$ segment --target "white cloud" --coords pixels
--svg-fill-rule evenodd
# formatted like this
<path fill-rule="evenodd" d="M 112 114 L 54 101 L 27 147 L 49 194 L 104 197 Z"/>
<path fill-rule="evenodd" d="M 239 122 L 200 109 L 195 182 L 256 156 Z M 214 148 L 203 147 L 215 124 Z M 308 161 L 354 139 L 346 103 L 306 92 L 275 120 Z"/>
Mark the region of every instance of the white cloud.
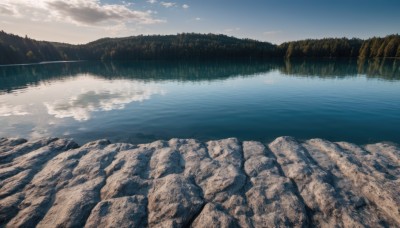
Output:
<path fill-rule="evenodd" d="M 20 105 L 14 106 L 3 104 L 4 105 L 0 105 L 0 117 L 15 116 L 23 116 L 28 115 L 31 113 L 27 112 L 28 108 L 24 106 Z"/>
<path fill-rule="evenodd" d="M 168 8 L 175 6 L 176 6 L 176 3 L 172 2 L 161 2 L 160 4 L 165 7 Z"/>
<path fill-rule="evenodd" d="M 147 2 L 151 4 L 153 4 L 157 3 L 157 0 L 148 0 Z"/>
<path fill-rule="evenodd" d="M 190 6 L 186 4 L 183 4 L 182 7 L 184 9 L 188 9 Z"/>
<path fill-rule="evenodd" d="M 126 4 L 103 4 L 96 0 L 71 0 L 67 1 L 57 0 L 3 0 L 0 4 L 0 13 L 11 15 L 16 17 L 25 18 L 32 20 L 44 20 L 49 21 L 54 20 L 73 23 L 79 25 L 91 26 L 100 25 L 109 25 L 125 23 L 150 24 L 160 23 L 164 21 L 153 18 L 150 13 L 143 11 L 133 10 Z"/>
<path fill-rule="evenodd" d="M 48 114 L 56 117 L 57 118 L 64 118 L 71 117 L 78 121 L 86 121 L 90 119 L 93 112 L 102 111 L 107 111 L 124 109 L 127 104 L 134 102 L 142 102 L 151 98 L 152 95 L 157 94 L 164 94 L 165 92 L 155 88 L 147 87 L 143 87 L 136 85 L 128 84 L 124 81 L 118 81 L 113 83 L 113 85 L 107 85 L 102 88 L 97 88 L 93 90 L 83 91 L 80 94 L 72 96 L 67 99 L 58 100 L 50 102 L 43 102 L 47 109 Z"/>
<path fill-rule="evenodd" d="M 130 2 L 122 1 L 122 4 L 126 6 L 131 6 L 135 4 L 136 3 Z"/>
<path fill-rule="evenodd" d="M 0 3 L 0 15 L 14 15 L 18 12 L 16 12 L 14 7 L 11 5 L 6 4 L 2 3 Z"/>
<path fill-rule="evenodd" d="M 29 138 L 34 139 L 39 139 L 45 137 L 51 137 L 51 136 L 50 132 L 46 129 L 41 128 L 39 127 L 35 127 L 35 129 L 34 127 L 29 135 Z"/>
<path fill-rule="evenodd" d="M 202 20 L 201 18 L 197 17 L 193 20 L 199 21 Z"/>

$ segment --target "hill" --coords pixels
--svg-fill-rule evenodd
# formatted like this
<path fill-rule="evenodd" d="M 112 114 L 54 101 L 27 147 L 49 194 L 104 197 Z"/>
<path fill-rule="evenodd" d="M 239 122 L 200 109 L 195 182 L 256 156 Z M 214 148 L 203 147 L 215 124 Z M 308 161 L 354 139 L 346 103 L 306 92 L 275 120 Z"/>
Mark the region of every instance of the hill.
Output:
<path fill-rule="evenodd" d="M 255 59 L 278 58 L 335 58 L 342 57 L 351 58 L 400 57 L 400 35 L 392 35 L 381 38 L 373 38 L 366 40 L 357 39 L 337 38 L 314 40 L 310 39 L 299 41 L 287 42 L 279 45 L 248 39 L 240 39 L 224 35 L 186 33 L 174 35 L 143 35 L 120 38 L 104 38 L 82 45 L 76 45 L 44 41 L 39 41 L 26 37 L 22 37 L 0 31 L 0 64 L 7 64 L 28 63 L 46 61 L 79 60 L 169 60 L 190 59 L 194 60 L 213 59 Z"/>

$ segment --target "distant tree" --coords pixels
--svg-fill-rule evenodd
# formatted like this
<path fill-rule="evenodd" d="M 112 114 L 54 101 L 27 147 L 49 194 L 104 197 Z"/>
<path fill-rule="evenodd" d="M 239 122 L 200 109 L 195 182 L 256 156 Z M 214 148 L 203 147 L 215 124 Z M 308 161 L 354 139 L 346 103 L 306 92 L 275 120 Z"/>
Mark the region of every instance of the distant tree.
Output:
<path fill-rule="evenodd" d="M 397 49 L 396 56 L 398 58 L 400 58 L 400 44 Z"/>
<path fill-rule="evenodd" d="M 279 45 L 248 39 L 240 39 L 224 35 L 212 34 L 181 33 L 177 35 L 143 35 L 120 38 L 104 38 L 82 45 L 72 45 L 68 44 L 33 40 L 26 36 L 24 38 L 1 31 L 0 36 L 0 64 L 13 63 L 20 63 L 38 61 L 71 60 L 122 60 L 191 59 L 195 60 L 210 59 L 263 59 L 275 57 L 296 58 L 354 58 L 358 57 L 362 59 L 381 57 L 400 57 L 399 47 L 400 43 L 400 38 L 399 34 L 379 38 L 375 37 L 367 40 L 340 38 L 310 39 L 283 43 Z"/>
<path fill-rule="evenodd" d="M 30 60 L 34 60 L 35 58 L 35 57 L 34 53 L 30 50 L 26 53 L 26 57 Z"/>
<path fill-rule="evenodd" d="M 393 37 L 388 43 L 385 48 L 384 51 L 384 56 L 387 57 L 395 57 L 396 55 L 397 50 L 400 44 L 400 38 L 398 37 Z"/>

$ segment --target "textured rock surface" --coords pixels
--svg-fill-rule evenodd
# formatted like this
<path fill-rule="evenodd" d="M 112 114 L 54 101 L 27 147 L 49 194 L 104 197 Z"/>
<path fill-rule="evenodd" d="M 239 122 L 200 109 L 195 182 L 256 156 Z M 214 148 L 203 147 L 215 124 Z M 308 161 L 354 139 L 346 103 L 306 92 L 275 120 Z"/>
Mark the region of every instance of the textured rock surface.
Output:
<path fill-rule="evenodd" d="M 138 145 L 120 143 L 112 144 L 105 139 L 88 143 L 80 147 L 71 140 L 49 138 L 33 141 L 15 138 L 0 138 L 0 227 L 217 227 L 400 227 L 400 147 L 392 143 L 382 143 L 360 146 L 345 142 L 331 142 L 320 139 L 300 141 L 290 137 L 281 137 L 268 144 L 252 141 L 240 142 L 234 138 L 205 142 L 189 139 L 174 139 Z"/>

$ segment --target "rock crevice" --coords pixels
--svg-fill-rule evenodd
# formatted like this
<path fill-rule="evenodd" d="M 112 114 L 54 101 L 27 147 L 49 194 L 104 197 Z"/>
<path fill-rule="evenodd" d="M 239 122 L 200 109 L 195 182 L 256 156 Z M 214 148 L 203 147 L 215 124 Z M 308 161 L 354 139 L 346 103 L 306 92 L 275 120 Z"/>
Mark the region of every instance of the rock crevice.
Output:
<path fill-rule="evenodd" d="M 100 140 L 88 143 L 80 147 L 71 140 L 48 138 L 32 141 L 16 138 L 0 138 L 0 227 L 288 227 L 400 227 L 400 147 L 393 143 L 379 143 L 361 146 L 345 142 L 331 142 L 320 139 L 299 141 L 291 137 L 280 137 L 268 144 L 252 141 L 240 142 L 235 138 L 202 142 L 192 139 L 176 139 L 136 145 L 121 143 L 113 144 L 106 140 Z"/>

